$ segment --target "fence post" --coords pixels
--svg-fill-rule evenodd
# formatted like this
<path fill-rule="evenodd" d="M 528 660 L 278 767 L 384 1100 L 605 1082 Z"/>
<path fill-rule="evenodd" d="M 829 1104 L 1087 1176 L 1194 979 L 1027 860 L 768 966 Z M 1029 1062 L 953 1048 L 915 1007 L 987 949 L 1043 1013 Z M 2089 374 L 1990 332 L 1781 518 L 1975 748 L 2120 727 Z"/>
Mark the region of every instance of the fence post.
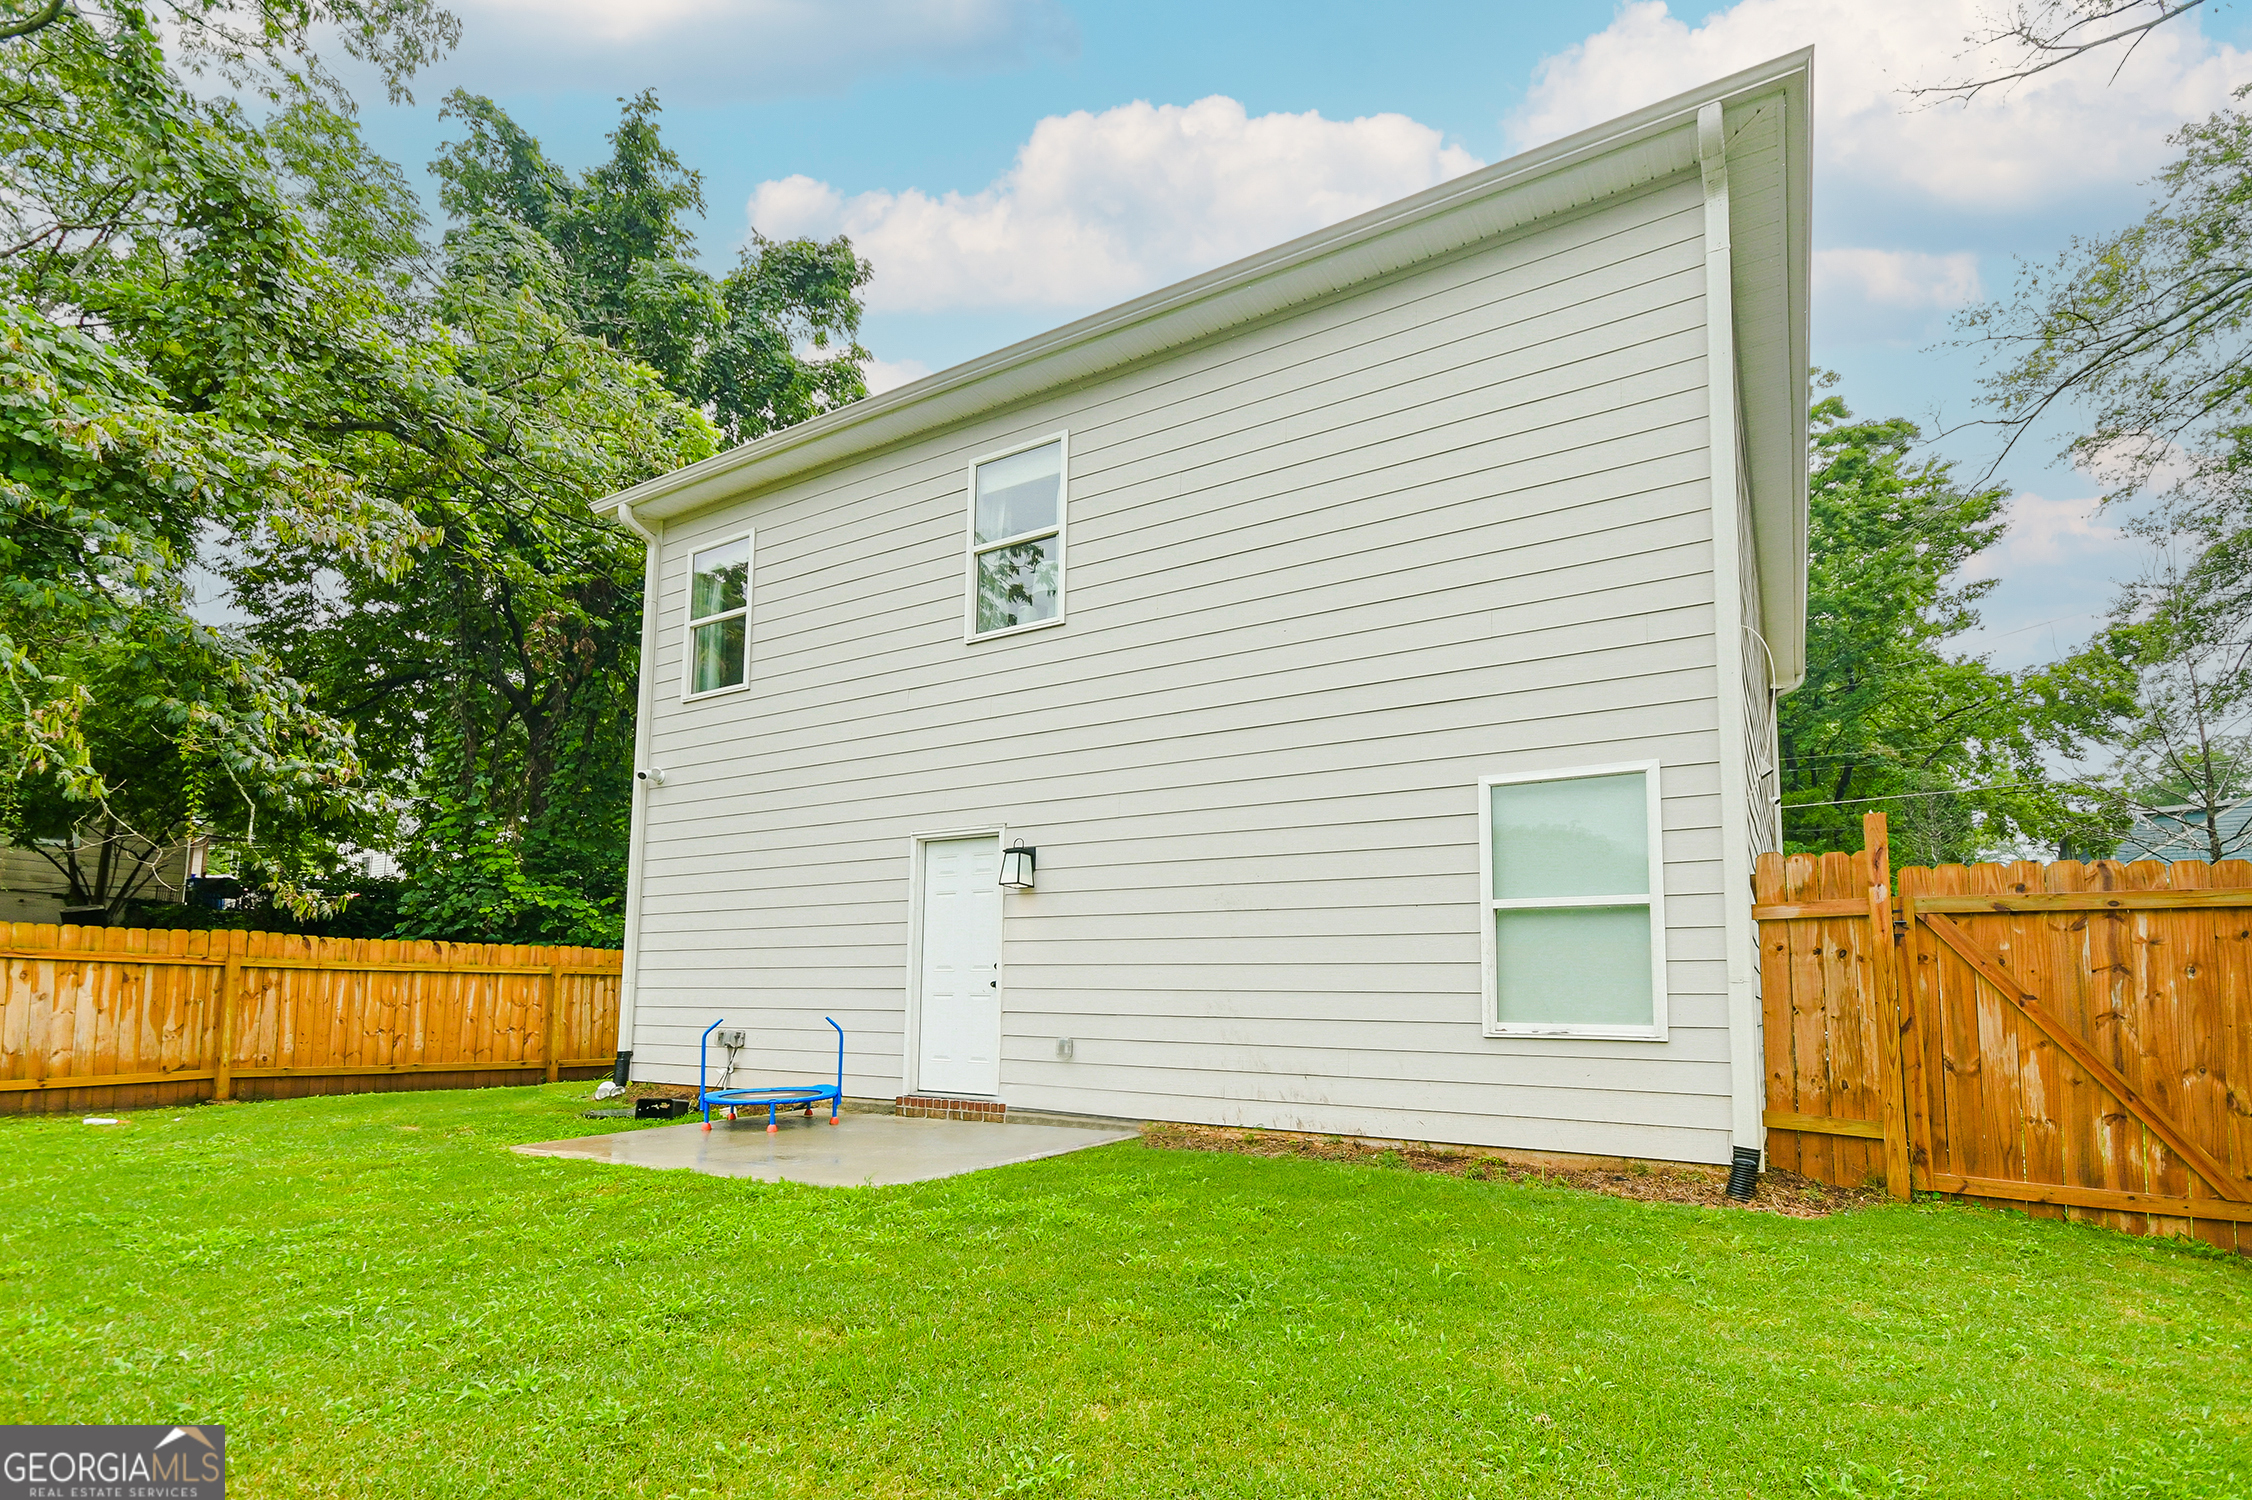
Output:
<path fill-rule="evenodd" d="M 1885 1168 L 1888 1196 L 1898 1202 L 1911 1199 L 1909 1132 L 1901 1051 L 1900 992 L 1891 897 L 1891 874 L 1887 817 L 1881 811 L 1864 815 L 1864 852 L 1869 878 L 1871 1000 L 1879 1043 L 1880 1095 L 1883 1116 Z"/>
<path fill-rule="evenodd" d="M 239 994 L 242 958 L 239 952 L 230 951 L 222 970 L 219 994 L 219 1033 L 218 1054 L 214 1070 L 214 1100 L 228 1100 L 231 1096 L 235 1014 Z M 229 947 L 234 947 L 231 933 Z"/>
<path fill-rule="evenodd" d="M 545 1080 L 550 1083 L 558 1082 L 560 1059 L 559 1047 L 560 1035 L 559 1021 L 561 966 L 550 950 L 545 987 Z"/>

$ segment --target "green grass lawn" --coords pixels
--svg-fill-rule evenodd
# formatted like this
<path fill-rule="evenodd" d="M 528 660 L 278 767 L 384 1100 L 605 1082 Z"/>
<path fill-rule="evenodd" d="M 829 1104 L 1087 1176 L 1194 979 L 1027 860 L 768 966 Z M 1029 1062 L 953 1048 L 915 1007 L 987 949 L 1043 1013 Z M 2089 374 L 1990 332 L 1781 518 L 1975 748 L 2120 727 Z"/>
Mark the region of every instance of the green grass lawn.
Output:
<path fill-rule="evenodd" d="M 2205 1251 L 2004 1214 L 1919 1204 L 1799 1221 L 1360 1166 L 1153 1149 L 1136 1142 L 913 1188 L 830 1191 L 511 1155 L 507 1144 L 617 1127 L 578 1119 L 587 1084 L 365 1096 L 145 1112 L 112 1129 L 63 1118 L 0 1119 L 0 1421 L 225 1422 L 239 1496 L 865 1496 L 2073 1495 L 2164 1497 L 2252 1494 L 2252 1266 Z"/>

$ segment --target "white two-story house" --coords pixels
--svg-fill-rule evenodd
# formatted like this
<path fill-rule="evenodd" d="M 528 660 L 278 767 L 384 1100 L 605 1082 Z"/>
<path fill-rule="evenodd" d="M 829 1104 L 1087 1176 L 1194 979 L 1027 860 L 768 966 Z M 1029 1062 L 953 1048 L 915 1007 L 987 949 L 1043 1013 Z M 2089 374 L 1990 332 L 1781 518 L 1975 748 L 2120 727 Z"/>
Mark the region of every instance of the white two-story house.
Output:
<path fill-rule="evenodd" d="M 1810 55 L 1798 53 L 643 484 L 604 503 L 649 543 L 623 1038 L 638 1079 L 694 1082 L 702 1030 L 719 1016 L 750 1033 L 737 1082 L 817 1080 L 833 1067 L 827 1015 L 844 1027 L 847 1094 L 1702 1162 L 1761 1147 L 1762 1079 L 1750 866 L 1777 843 L 1773 701 L 1802 675 L 1806 515 Z"/>

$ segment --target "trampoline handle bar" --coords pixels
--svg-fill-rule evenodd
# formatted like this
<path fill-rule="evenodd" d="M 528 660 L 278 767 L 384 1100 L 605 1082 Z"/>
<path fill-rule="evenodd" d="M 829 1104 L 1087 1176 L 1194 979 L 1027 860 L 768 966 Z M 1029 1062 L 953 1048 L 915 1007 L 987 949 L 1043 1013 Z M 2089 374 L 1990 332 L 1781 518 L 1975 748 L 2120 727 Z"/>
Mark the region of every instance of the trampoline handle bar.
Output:
<path fill-rule="evenodd" d="M 710 1114 L 709 1105 L 706 1099 L 706 1057 L 708 1050 L 708 1040 L 712 1032 L 724 1023 L 724 1018 L 719 1018 L 707 1027 L 700 1038 L 699 1049 L 699 1069 L 698 1104 L 704 1116 L 705 1124 L 709 1124 Z"/>
<path fill-rule="evenodd" d="M 836 1112 L 841 1112 L 843 1063 L 844 1057 L 844 1034 L 841 1027 L 831 1018 L 825 1016 L 824 1020 L 836 1031 L 838 1040 L 837 1046 L 836 1094 L 833 1104 L 833 1120 Z"/>

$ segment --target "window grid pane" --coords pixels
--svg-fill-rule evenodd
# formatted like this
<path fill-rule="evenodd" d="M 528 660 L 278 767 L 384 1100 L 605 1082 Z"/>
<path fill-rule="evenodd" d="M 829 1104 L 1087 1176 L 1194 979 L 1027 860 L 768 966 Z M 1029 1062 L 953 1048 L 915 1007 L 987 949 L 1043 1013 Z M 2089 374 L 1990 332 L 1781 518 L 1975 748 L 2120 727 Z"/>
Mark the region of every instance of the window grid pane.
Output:
<path fill-rule="evenodd" d="M 749 541 L 743 539 L 698 553 L 694 556 L 690 611 L 691 620 L 702 619 L 745 607 L 747 602 L 749 571 Z"/>
<path fill-rule="evenodd" d="M 973 544 L 978 545 L 1060 528 L 1062 472 L 1062 444 L 1049 444 L 976 466 Z"/>
<path fill-rule="evenodd" d="M 1568 1027 L 1641 1027 L 1653 1024 L 1651 908 L 1638 906 L 1511 909 L 1494 912 L 1498 1019 L 1501 1024 Z"/>
<path fill-rule="evenodd" d="M 1491 787 L 1489 825 L 1492 842 L 1493 899 L 1647 895 L 1650 890 L 1647 787 L 1643 772 L 1501 784 Z"/>
<path fill-rule="evenodd" d="M 998 547 L 976 555 L 977 631 L 982 634 L 1052 619 L 1058 614 L 1060 551 L 1056 537 L 1050 537 Z"/>
<path fill-rule="evenodd" d="M 747 616 L 738 614 L 726 619 L 694 627 L 692 691 L 698 693 L 742 685 L 746 679 Z"/>

